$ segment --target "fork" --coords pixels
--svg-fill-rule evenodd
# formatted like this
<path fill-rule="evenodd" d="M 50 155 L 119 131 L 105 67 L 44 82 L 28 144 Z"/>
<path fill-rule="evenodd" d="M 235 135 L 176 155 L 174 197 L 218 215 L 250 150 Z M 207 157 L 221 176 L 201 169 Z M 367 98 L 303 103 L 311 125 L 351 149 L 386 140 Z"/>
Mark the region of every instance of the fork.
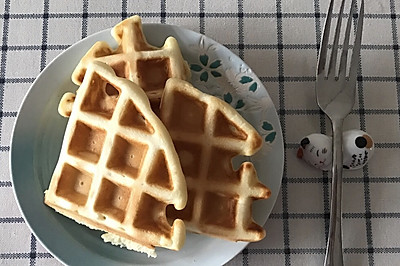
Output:
<path fill-rule="evenodd" d="M 339 40 L 344 7 L 346 0 L 342 0 L 336 26 L 332 48 L 329 60 L 327 62 L 328 52 L 328 45 L 333 8 L 335 0 L 331 0 L 327 15 L 318 59 L 315 85 L 317 101 L 320 108 L 331 120 L 333 133 L 332 144 L 333 153 L 331 198 L 329 231 L 324 266 L 339 266 L 343 265 L 342 237 L 341 223 L 342 213 L 342 172 L 343 168 L 342 147 L 343 122 L 354 106 L 357 77 L 363 24 L 364 10 L 364 0 L 361 0 L 361 3 L 352 54 L 350 60 L 349 76 L 347 78 L 346 74 L 351 26 L 356 0 L 352 0 L 344 37 L 342 52 L 340 59 L 337 73 L 336 73 L 338 54 Z"/>

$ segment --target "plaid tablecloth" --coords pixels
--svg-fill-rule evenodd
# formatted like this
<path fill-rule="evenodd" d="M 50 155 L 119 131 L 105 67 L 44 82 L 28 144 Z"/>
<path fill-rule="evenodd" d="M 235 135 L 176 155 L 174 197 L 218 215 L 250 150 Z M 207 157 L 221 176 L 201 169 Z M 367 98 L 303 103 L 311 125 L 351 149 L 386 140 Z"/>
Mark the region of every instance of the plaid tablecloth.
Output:
<path fill-rule="evenodd" d="M 141 15 L 144 23 L 151 22 L 174 24 L 202 33 L 216 40 L 240 56 L 260 78 L 269 92 L 280 118 L 285 144 L 285 163 L 281 189 L 275 206 L 266 224 L 267 237 L 260 242 L 251 244 L 227 264 L 230 265 L 322 265 L 324 255 L 329 222 L 329 174 L 310 167 L 295 156 L 299 141 L 303 136 L 316 132 L 330 133 L 329 122 L 316 105 L 314 89 L 316 58 L 329 0 L 231 0 L 213 1 L 209 0 L 183 1 L 160 0 L 155 1 L 57 0 L 38 0 L 28 1 L 6 0 L 0 3 L 1 62 L 0 67 L 0 264 L 15 265 L 55 265 L 59 263 L 37 240 L 26 225 L 14 199 L 9 167 L 9 160 L 11 133 L 23 98 L 35 78 L 52 59 L 71 45 L 83 38 L 102 29 L 110 28 L 123 19 L 134 14 Z M 375 154 L 367 166 L 360 170 L 345 172 L 344 183 L 343 223 L 344 237 L 344 257 L 346 265 L 397 265 L 400 260 L 400 114 L 400 75 L 399 54 L 400 2 L 395 0 L 365 0 L 366 14 L 356 103 L 353 111 L 345 122 L 345 129 L 359 128 L 372 135 L 375 141 Z"/>

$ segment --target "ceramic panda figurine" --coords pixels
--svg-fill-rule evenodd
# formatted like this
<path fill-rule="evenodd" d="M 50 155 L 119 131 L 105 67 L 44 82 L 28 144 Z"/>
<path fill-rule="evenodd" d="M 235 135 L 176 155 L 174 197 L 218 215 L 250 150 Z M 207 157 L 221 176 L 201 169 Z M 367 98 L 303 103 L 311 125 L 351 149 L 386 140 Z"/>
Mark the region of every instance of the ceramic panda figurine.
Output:
<path fill-rule="evenodd" d="M 360 130 L 350 130 L 343 133 L 343 168 L 353 170 L 361 168 L 365 165 L 372 156 L 374 152 L 374 142 L 371 136 L 367 133 Z M 297 153 L 297 157 L 302 159 L 311 165 L 322 170 L 330 170 L 332 166 L 332 137 L 322 134 L 314 133 L 303 138 L 300 143 Z"/>

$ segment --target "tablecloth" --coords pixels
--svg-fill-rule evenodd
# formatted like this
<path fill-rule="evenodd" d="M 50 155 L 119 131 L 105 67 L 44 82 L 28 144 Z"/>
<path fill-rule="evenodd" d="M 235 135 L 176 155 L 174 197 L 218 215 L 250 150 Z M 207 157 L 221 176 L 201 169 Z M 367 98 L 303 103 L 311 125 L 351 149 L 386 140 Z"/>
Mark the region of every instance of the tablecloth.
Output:
<path fill-rule="evenodd" d="M 280 121 L 284 138 L 285 161 L 281 188 L 274 208 L 265 226 L 267 233 L 265 240 L 250 244 L 226 265 L 322 265 L 324 256 L 329 223 L 330 175 L 308 165 L 296 156 L 299 141 L 306 135 L 319 132 L 330 134 L 330 121 L 321 113 L 316 103 L 314 90 L 315 68 L 321 35 L 329 0 L 221 0 L 173 1 L 169 0 L 145 1 L 124 0 L 120 1 L 92 0 L 39 0 L 27 1 L 5 0 L 0 5 L 1 62 L 0 67 L 0 264 L 11 265 L 56 265 L 60 264 L 38 241 L 27 226 L 14 198 L 9 166 L 10 144 L 12 129 L 18 115 L 18 110 L 26 93 L 37 76 L 51 60 L 77 41 L 103 29 L 110 28 L 123 19 L 134 14 L 140 15 L 145 23 L 164 23 L 177 25 L 202 33 L 224 45 L 245 61 L 259 77 L 274 102 Z M 400 116 L 400 79 L 399 50 L 400 2 L 395 0 L 365 0 L 365 21 L 358 78 L 356 103 L 352 112 L 345 120 L 345 129 L 360 129 L 369 133 L 375 141 L 375 153 L 366 166 L 359 170 L 344 171 L 343 200 L 343 235 L 344 257 L 346 265 L 396 265 L 400 259 Z"/>

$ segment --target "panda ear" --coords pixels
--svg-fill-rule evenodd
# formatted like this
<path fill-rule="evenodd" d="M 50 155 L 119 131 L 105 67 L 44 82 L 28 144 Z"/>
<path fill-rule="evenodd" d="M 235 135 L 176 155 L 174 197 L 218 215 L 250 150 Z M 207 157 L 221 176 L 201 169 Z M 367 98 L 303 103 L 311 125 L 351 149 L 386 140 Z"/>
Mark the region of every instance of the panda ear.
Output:
<path fill-rule="evenodd" d="M 300 143 L 301 146 L 304 150 L 309 143 L 310 145 L 310 140 L 306 137 L 302 139 Z"/>
<path fill-rule="evenodd" d="M 365 137 L 364 136 L 360 136 L 355 139 L 355 144 L 358 148 L 362 149 L 366 147 L 367 143 L 367 141 Z"/>
<path fill-rule="evenodd" d="M 303 149 L 301 148 L 299 148 L 297 152 L 297 157 L 301 159 L 303 158 L 304 152 L 303 154 Z"/>
<path fill-rule="evenodd" d="M 372 139 L 369 135 L 366 134 L 362 136 L 366 139 L 367 142 L 366 147 L 367 149 L 371 149 L 374 145 L 374 143 Z"/>

